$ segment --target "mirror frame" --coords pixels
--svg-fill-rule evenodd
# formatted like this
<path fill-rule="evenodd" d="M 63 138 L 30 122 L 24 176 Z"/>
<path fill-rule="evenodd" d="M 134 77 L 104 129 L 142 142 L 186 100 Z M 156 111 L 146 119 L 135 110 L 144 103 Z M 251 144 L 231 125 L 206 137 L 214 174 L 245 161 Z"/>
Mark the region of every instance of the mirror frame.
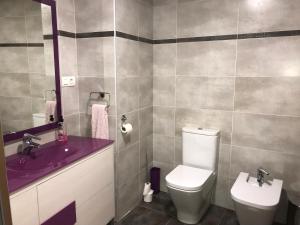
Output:
<path fill-rule="evenodd" d="M 58 127 L 58 123 L 63 120 L 61 102 L 61 97 L 60 74 L 59 57 L 58 38 L 57 15 L 56 6 L 56 2 L 53 0 L 31 0 L 38 2 L 38 3 L 50 6 L 51 10 L 52 29 L 53 41 L 54 60 L 55 74 L 55 81 L 57 109 L 57 121 L 52 123 L 47 124 L 37 127 L 35 127 L 28 129 L 9 134 L 5 134 L 3 137 L 5 143 L 22 138 L 25 133 L 36 134 L 54 129 Z"/>
<path fill-rule="evenodd" d="M 4 145 L 2 137 L 0 137 L 0 191 L 1 189 L 0 196 L 0 202 L 2 217 L 2 221 L 0 221 L 0 223 L 3 222 L 3 224 L 8 225 L 12 225 L 12 219 L 11 214 L 10 203 L 8 187 L 8 181 L 7 176 L 5 156 Z M 1 125 L 1 121 L 0 124 L 0 135 L 2 135 Z"/>

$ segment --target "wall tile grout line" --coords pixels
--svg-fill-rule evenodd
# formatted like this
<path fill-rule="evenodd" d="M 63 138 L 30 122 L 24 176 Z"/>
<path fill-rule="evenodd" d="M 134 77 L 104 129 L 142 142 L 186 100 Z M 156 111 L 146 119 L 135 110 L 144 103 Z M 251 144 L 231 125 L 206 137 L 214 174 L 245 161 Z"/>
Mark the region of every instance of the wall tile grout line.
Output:
<path fill-rule="evenodd" d="M 281 150 L 276 149 L 278 150 L 271 149 L 261 148 L 250 146 L 241 145 L 233 143 L 230 145 L 233 147 L 240 148 L 236 150 L 239 151 L 244 151 L 241 149 L 247 149 L 255 151 L 260 151 L 272 153 L 271 152 L 274 154 L 279 154 L 291 156 L 297 157 L 300 156 L 300 154 L 293 153 L 287 152 L 285 152 Z"/>
<path fill-rule="evenodd" d="M 215 108 L 207 108 L 201 107 L 199 108 L 190 108 L 191 110 L 196 111 L 215 111 L 228 112 L 232 112 L 236 114 L 251 114 L 263 116 L 283 117 L 299 118 L 300 116 L 300 115 L 286 114 L 280 114 L 266 113 L 262 113 L 246 111 L 239 111 L 235 110 L 235 111 L 228 110 Z M 176 109 L 176 108 L 175 106 L 171 106 L 157 105 L 153 105 L 153 107 L 159 107 L 169 109 Z M 186 107 L 176 107 L 180 109 L 184 109 Z"/>
<path fill-rule="evenodd" d="M 235 65 L 234 71 L 235 75 L 234 73 L 233 94 L 233 108 L 231 116 L 231 130 L 230 137 L 229 160 L 229 165 L 227 173 L 230 175 L 228 176 L 226 176 L 226 183 L 225 185 L 227 189 L 227 193 L 230 192 L 230 176 L 232 169 L 232 147 L 234 136 L 234 120 L 236 104 L 236 88 L 237 74 L 238 54 L 238 40 L 236 40 L 235 53 L 235 60 L 234 67 Z M 237 23 L 236 32 L 239 33 L 239 27 L 240 7 L 240 3 L 238 3 L 237 16 Z M 226 197 L 225 195 L 226 201 L 230 201 L 230 198 L 228 194 Z"/>
<path fill-rule="evenodd" d="M 174 91 L 174 106 L 175 106 L 174 110 L 173 114 L 174 112 L 174 129 L 173 134 L 174 138 L 173 147 L 173 168 L 176 168 L 178 162 L 176 162 L 176 139 L 177 141 L 176 132 L 176 123 L 177 105 L 177 72 L 178 54 L 178 45 L 176 42 L 175 55 L 175 68 L 173 68 L 174 70 Z M 178 36 L 178 1 L 176 1 L 176 37 Z M 179 162 L 182 163 L 184 162 Z"/>

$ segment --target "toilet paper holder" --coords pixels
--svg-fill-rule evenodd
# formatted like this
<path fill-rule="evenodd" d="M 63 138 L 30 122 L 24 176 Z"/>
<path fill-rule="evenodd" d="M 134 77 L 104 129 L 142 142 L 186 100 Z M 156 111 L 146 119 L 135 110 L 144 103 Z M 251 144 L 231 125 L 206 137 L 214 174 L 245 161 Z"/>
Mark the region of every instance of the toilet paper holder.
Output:
<path fill-rule="evenodd" d="M 126 115 L 124 113 L 121 118 L 122 123 L 121 121 L 121 123 L 120 130 L 122 134 L 126 135 L 130 134 L 133 128 L 131 124 L 130 123 L 126 123 L 127 119 Z"/>
<path fill-rule="evenodd" d="M 122 124 L 120 125 L 122 125 L 126 122 L 127 118 L 127 117 L 124 113 L 121 118 Z"/>

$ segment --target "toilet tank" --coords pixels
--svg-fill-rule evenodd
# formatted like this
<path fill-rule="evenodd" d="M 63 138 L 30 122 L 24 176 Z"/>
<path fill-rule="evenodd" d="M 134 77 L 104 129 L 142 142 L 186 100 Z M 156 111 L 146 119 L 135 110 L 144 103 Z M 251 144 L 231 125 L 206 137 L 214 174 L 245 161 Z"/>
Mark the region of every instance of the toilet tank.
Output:
<path fill-rule="evenodd" d="M 182 129 L 183 145 L 182 143 L 183 151 L 183 165 L 192 166 L 194 167 L 216 171 L 217 167 L 218 158 L 219 140 L 219 130 L 210 129 L 194 128 L 188 127 L 184 127 Z"/>
<path fill-rule="evenodd" d="M 36 113 L 32 114 L 33 123 L 33 127 L 36 127 L 41 126 L 46 124 L 45 121 L 46 117 L 45 113 Z"/>

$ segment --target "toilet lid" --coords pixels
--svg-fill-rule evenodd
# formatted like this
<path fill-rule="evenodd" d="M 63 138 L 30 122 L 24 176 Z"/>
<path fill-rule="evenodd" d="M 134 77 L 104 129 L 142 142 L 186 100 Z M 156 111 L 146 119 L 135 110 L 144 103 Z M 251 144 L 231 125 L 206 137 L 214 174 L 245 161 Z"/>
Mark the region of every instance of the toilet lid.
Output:
<path fill-rule="evenodd" d="M 203 186 L 203 185 L 213 173 L 213 172 L 214 171 L 197 168 L 181 165 L 179 165 L 165 177 L 168 185 L 173 187 L 176 188 L 184 190 L 191 191 L 201 190 Z"/>

